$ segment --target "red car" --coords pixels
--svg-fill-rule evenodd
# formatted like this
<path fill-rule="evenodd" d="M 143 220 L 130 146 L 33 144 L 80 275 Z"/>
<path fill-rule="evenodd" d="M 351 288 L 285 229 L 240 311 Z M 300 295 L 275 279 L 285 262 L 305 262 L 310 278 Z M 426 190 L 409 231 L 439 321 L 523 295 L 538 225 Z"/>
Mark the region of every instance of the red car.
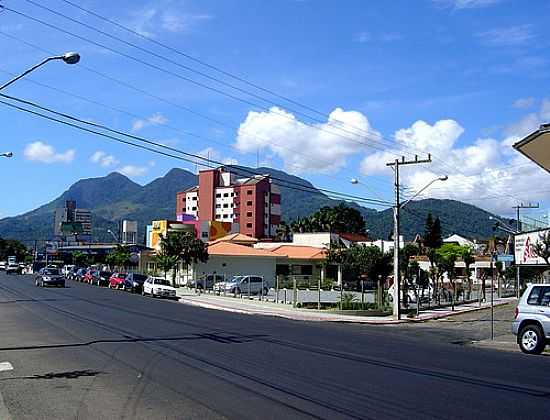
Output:
<path fill-rule="evenodd" d="M 109 288 L 121 289 L 125 289 L 126 283 L 125 284 L 125 279 L 127 275 L 126 273 L 120 273 L 114 272 L 116 273 L 113 273 L 109 280 Z"/>
<path fill-rule="evenodd" d="M 83 277 L 83 279 L 82 281 L 86 283 L 92 284 L 92 283 L 94 276 L 94 270 L 88 270 Z"/>

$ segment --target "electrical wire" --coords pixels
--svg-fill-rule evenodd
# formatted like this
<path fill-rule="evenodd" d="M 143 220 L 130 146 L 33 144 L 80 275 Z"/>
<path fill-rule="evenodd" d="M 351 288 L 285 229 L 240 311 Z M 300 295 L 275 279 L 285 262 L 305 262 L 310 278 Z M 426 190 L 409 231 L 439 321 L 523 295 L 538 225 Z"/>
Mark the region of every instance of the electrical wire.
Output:
<path fill-rule="evenodd" d="M 107 126 L 87 121 L 74 117 L 68 114 L 59 112 L 32 102 L 13 97 L 5 94 L 0 94 L 4 98 L 29 105 L 47 112 L 55 114 L 79 123 L 88 125 L 152 145 L 199 159 L 202 161 L 206 161 L 208 165 L 214 164 L 224 166 L 223 163 L 212 159 L 209 159 L 149 140 L 143 137 L 134 135 L 117 130 L 112 129 Z M 24 112 L 66 125 L 119 142 L 155 153 L 181 160 L 195 164 L 195 160 L 164 152 L 157 149 L 127 141 L 114 136 L 93 130 L 34 111 L 4 101 L 0 101 L 3 104 Z M 381 200 L 366 198 L 338 192 L 322 188 L 317 188 L 271 176 L 273 180 L 279 181 L 277 184 L 285 187 L 302 191 L 322 194 L 326 193 L 341 199 L 359 200 L 373 205 L 386 206 L 392 203 Z M 264 175 L 246 168 L 237 167 L 236 170 L 242 172 L 251 174 L 254 176 Z"/>

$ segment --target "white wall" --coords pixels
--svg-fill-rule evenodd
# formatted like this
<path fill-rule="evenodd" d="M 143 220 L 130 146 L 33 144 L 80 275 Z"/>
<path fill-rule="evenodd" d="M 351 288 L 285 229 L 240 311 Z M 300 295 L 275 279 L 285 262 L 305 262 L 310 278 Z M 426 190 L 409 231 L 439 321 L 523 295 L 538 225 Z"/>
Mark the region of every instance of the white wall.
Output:
<path fill-rule="evenodd" d="M 264 276 L 264 280 L 270 286 L 274 285 L 276 273 L 276 258 L 272 257 L 221 256 L 215 255 L 211 255 L 206 263 L 199 263 L 194 268 L 194 273 L 195 277 L 199 277 L 203 274 L 212 274 L 214 273 L 224 275 L 229 278 L 235 275 L 255 275 Z"/>
<path fill-rule="evenodd" d="M 297 233 L 293 234 L 293 240 L 292 244 L 294 245 L 313 246 L 311 247 L 324 248 L 329 247 L 331 242 L 331 237 L 336 240 L 337 235 L 326 232 L 324 233 Z"/>

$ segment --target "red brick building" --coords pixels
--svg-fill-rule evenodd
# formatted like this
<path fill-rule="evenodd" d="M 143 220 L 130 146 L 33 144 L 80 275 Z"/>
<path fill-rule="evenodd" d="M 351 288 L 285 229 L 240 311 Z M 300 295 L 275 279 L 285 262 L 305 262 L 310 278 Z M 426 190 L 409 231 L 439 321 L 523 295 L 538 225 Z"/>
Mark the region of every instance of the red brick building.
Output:
<path fill-rule="evenodd" d="M 199 171 L 199 185 L 178 193 L 176 197 L 176 211 L 178 220 L 184 220 L 192 216 L 201 221 L 212 221 L 229 222 L 239 224 L 239 232 L 256 238 L 269 238 L 275 236 L 276 229 L 281 220 L 281 198 L 279 188 L 271 182 L 269 175 L 259 175 L 247 178 L 237 178 L 236 174 L 223 168 Z"/>

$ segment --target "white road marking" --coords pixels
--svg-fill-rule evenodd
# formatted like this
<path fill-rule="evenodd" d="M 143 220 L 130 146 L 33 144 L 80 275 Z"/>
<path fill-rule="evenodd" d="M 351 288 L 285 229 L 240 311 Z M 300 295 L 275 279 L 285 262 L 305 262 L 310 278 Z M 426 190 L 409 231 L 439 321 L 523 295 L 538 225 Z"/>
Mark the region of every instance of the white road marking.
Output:
<path fill-rule="evenodd" d="M 0 362 L 0 372 L 3 371 L 8 371 L 13 370 L 13 367 L 11 363 L 9 362 Z"/>

